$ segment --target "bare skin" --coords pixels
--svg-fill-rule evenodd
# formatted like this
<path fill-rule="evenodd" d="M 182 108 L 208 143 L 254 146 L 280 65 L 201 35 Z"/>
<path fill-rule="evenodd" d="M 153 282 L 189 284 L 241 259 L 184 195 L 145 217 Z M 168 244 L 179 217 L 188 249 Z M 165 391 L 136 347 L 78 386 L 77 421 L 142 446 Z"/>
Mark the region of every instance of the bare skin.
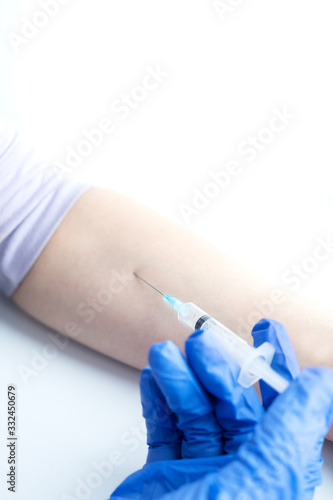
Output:
<path fill-rule="evenodd" d="M 251 343 L 250 329 L 262 315 L 258 310 L 258 304 L 270 300 L 270 317 L 283 323 L 287 329 L 302 368 L 311 365 L 325 365 L 333 368 L 333 315 L 331 311 L 270 283 L 250 271 L 197 236 L 146 207 L 115 192 L 98 188 L 90 188 L 78 201 L 65 218 L 13 296 L 13 300 L 30 315 L 52 328 L 93 349 L 137 368 L 146 366 L 149 347 L 153 342 L 171 339 L 182 348 L 190 331 L 178 322 L 175 312 L 161 300 L 161 296 L 132 275 L 136 272 L 162 290 L 186 301 L 191 300 Z M 333 439 L 332 429 L 329 437 Z"/>

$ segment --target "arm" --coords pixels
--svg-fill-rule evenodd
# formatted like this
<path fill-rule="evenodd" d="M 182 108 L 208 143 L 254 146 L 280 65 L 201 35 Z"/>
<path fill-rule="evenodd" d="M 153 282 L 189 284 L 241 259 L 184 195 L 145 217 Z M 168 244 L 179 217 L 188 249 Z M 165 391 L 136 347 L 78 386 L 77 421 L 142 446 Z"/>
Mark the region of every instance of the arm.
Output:
<path fill-rule="evenodd" d="M 159 288 L 184 300 L 192 300 L 235 332 L 240 332 L 240 319 L 247 320 L 257 309 L 254 304 L 271 298 L 274 287 L 192 233 L 136 202 L 114 192 L 93 187 L 84 193 L 67 215 L 13 296 L 14 301 L 24 310 L 45 324 L 100 352 L 141 369 L 146 364 L 149 345 L 168 338 L 182 347 L 189 330 L 179 323 L 173 311 L 161 300 L 160 296 L 131 274 L 136 271 Z M 333 314 L 285 290 L 269 316 L 283 323 L 290 336 L 301 366 L 314 365 L 333 366 Z M 247 341 L 251 341 L 250 329 L 260 316 L 260 312 L 249 329 L 241 333 Z M 124 276 L 118 280 L 116 272 Z"/>
<path fill-rule="evenodd" d="M 161 296 L 133 276 L 134 270 L 163 290 L 185 300 L 193 301 L 234 331 L 240 333 L 240 318 L 246 319 L 257 310 L 254 304 L 271 297 L 274 287 L 192 233 L 134 201 L 114 192 L 92 187 L 74 205 L 58 228 L 26 277 L 13 295 L 13 300 L 28 313 L 47 325 L 102 353 L 138 368 L 147 365 L 147 354 L 151 343 L 171 339 L 182 348 L 189 329 L 179 323 L 174 312 L 161 300 Z M 270 317 L 284 323 L 291 339 L 301 367 L 312 365 L 324 365 L 333 367 L 333 313 L 285 290 L 279 304 L 275 304 Z M 251 343 L 251 328 L 261 314 L 241 336 Z M 333 440 L 333 429 L 327 437 Z"/>

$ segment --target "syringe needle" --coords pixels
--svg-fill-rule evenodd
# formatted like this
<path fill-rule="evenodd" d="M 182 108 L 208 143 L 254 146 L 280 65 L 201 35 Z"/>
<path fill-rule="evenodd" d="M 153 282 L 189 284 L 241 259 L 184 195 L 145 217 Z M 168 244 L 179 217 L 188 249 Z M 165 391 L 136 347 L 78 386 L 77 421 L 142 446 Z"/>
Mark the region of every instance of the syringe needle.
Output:
<path fill-rule="evenodd" d="M 144 279 L 134 272 L 133 274 L 138 278 L 144 282 L 159 293 L 163 296 L 165 295 L 159 290 Z"/>

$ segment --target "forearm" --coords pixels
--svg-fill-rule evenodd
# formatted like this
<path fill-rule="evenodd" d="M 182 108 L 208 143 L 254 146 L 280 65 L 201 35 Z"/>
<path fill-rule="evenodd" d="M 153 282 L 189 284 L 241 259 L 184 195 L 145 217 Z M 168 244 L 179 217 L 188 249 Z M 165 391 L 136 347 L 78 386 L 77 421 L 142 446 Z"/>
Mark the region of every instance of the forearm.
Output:
<path fill-rule="evenodd" d="M 315 364 L 333 365 L 333 314 L 284 290 L 275 304 L 271 300 L 273 287 L 269 284 L 200 238 L 136 202 L 111 191 L 92 188 L 81 197 L 66 217 L 14 295 L 13 300 L 27 312 L 45 324 L 72 337 L 96 350 L 141 369 L 147 362 L 147 352 L 151 343 L 169 338 L 182 347 L 189 330 L 177 321 L 175 314 L 161 299 L 159 295 L 137 279 L 130 279 L 134 270 L 164 291 L 174 295 L 185 301 L 191 300 L 232 329 L 239 333 L 241 319 L 246 320 L 256 311 L 258 302 L 269 299 L 272 306 L 271 317 L 280 321 L 286 326 L 302 367 Z M 121 275 L 125 270 L 129 279 L 117 279 L 115 272 Z M 243 336 L 250 342 L 250 330 Z"/>

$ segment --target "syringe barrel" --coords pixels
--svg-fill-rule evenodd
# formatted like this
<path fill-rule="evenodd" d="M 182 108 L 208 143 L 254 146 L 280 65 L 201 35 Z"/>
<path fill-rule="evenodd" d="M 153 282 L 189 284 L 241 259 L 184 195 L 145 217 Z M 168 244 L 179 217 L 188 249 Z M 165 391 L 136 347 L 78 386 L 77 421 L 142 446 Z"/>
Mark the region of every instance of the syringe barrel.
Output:
<path fill-rule="evenodd" d="M 194 330 L 200 329 L 198 323 L 201 319 L 205 317 L 210 318 L 205 311 L 204 311 L 193 303 L 188 302 L 182 304 L 178 311 L 178 317 L 179 321 L 180 321 L 191 329 Z"/>
<path fill-rule="evenodd" d="M 262 379 L 278 392 L 282 392 L 288 387 L 289 382 L 272 369 L 270 365 L 274 354 L 274 348 L 270 343 L 266 342 L 256 349 L 249 344 L 229 329 L 217 321 L 200 308 L 191 302 L 182 304 L 178 312 L 178 319 L 192 330 L 207 329 L 218 337 L 225 350 L 231 354 L 240 367 L 240 372 L 238 380 L 241 385 L 248 388 L 260 379 Z"/>
<path fill-rule="evenodd" d="M 183 304 L 181 308 L 178 311 L 178 319 L 192 330 L 204 329 L 208 329 L 219 336 L 224 347 L 235 359 L 238 363 L 242 366 L 245 361 L 248 357 L 252 348 L 250 345 L 233 332 L 210 316 L 204 311 L 193 303 L 189 302 Z"/>

